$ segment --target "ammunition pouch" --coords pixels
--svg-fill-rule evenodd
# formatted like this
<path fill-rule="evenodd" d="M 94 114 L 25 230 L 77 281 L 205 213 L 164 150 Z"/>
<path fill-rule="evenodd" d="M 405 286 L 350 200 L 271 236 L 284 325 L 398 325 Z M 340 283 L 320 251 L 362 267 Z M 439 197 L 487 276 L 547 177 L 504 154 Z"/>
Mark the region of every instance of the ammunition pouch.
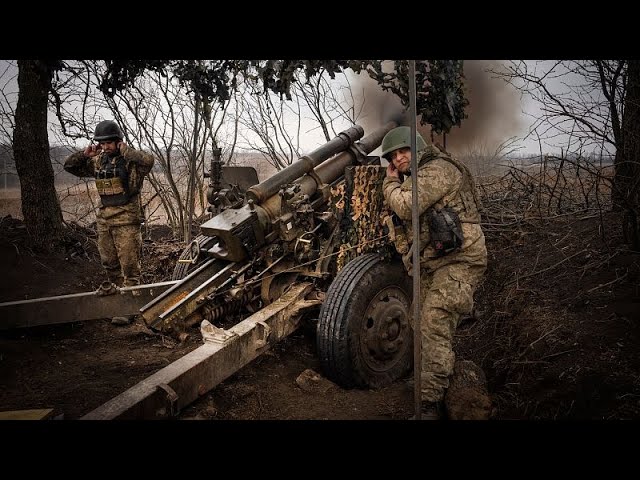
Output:
<path fill-rule="evenodd" d="M 115 178 L 96 179 L 96 187 L 100 196 L 111 195 L 118 195 L 126 192 L 121 178 L 117 177 L 113 177 Z"/>
<path fill-rule="evenodd" d="M 429 229 L 431 245 L 434 249 L 437 256 L 443 256 L 448 254 L 462 246 L 464 239 L 460 219 L 457 213 L 450 207 L 444 207 L 438 210 L 431 208 L 428 214 L 429 224 Z"/>
<path fill-rule="evenodd" d="M 101 168 L 96 172 L 95 181 L 98 194 L 100 195 L 103 206 L 122 206 L 129 202 L 131 195 L 129 191 L 129 177 L 125 165 L 124 159 L 120 157 L 114 163 L 108 158 L 101 159 Z"/>
<path fill-rule="evenodd" d="M 96 179 L 96 186 L 102 202 L 103 206 L 121 206 L 127 204 L 130 198 L 126 191 L 125 187 L 121 178 L 117 177 L 112 178 L 102 179 Z"/>

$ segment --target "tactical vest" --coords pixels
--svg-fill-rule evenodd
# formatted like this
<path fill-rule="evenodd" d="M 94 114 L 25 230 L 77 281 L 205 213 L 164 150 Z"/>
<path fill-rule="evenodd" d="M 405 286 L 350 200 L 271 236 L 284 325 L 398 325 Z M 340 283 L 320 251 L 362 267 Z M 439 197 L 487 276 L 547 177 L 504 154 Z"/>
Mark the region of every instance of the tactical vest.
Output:
<path fill-rule="evenodd" d="M 444 160 L 452 164 L 459 170 L 462 175 L 461 185 L 456 193 L 460 195 L 464 208 L 464 212 L 459 215 L 461 223 L 480 223 L 480 215 L 479 211 L 481 207 L 481 203 L 477 193 L 473 178 L 467 166 L 463 163 L 451 157 L 443 151 L 436 157 L 431 157 L 427 159 L 423 156 L 419 165 L 421 165 L 437 158 Z"/>
<path fill-rule="evenodd" d="M 430 236 L 430 242 L 437 256 L 444 256 L 458 249 L 463 245 L 464 237 L 461 223 L 480 223 L 479 202 L 472 175 L 463 163 L 442 152 L 437 157 L 454 165 L 462 174 L 461 184 L 455 195 L 459 195 L 463 205 L 463 211 L 459 213 L 447 204 L 438 207 L 434 206 L 428 209 L 425 213 Z M 420 163 L 423 164 L 435 158 L 426 159 L 424 155 Z"/>
<path fill-rule="evenodd" d="M 110 157 L 109 155 L 103 154 L 100 160 L 100 168 L 95 171 L 95 178 L 96 186 L 102 202 L 103 206 L 121 206 L 127 204 L 132 196 L 129 190 L 129 176 L 126 167 L 126 162 L 123 156 Z"/>

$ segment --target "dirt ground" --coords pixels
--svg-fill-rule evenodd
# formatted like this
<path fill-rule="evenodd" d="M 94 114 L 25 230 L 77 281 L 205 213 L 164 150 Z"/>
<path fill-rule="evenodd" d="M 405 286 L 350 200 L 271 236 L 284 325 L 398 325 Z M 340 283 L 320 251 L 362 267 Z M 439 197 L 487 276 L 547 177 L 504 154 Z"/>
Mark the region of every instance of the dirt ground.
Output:
<path fill-rule="evenodd" d="M 486 228 L 490 261 L 486 279 L 476 296 L 476 316 L 459 326 L 455 346 L 458 358 L 472 360 L 485 370 L 493 403 L 492 419 L 640 419 L 640 255 L 622 246 L 617 213 L 562 216 L 542 222 L 525 222 L 516 229 Z M 0 332 L 0 411 L 51 407 L 63 419 L 77 419 L 202 344 L 195 334 L 182 344 L 149 331 L 140 321 L 127 327 L 117 327 L 104 320 Z M 314 324 L 309 320 L 297 331 L 182 411 L 179 418 L 210 420 L 286 419 L 393 420 L 409 418 L 413 412 L 413 389 L 404 380 L 379 390 L 347 390 L 333 386 L 302 389 L 295 380 L 308 369 L 321 373 L 315 350 Z M 92 230 L 69 226 L 65 254 L 43 255 L 31 250 L 23 221 L 7 216 L 0 219 L 0 256 L 3 265 L 0 280 L 0 302 L 94 290 L 103 279 Z M 176 241 L 169 241 L 166 229 L 155 227 L 145 236 L 143 267 L 145 283 L 168 279 L 182 248 Z"/>

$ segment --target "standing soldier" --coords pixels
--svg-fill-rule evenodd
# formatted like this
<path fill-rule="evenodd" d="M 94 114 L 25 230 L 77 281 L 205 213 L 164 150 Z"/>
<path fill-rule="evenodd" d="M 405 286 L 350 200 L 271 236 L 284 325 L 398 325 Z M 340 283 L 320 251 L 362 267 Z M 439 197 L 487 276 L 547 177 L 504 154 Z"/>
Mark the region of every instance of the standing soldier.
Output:
<path fill-rule="evenodd" d="M 154 162 L 154 157 L 147 153 L 136 150 L 124 143 L 122 130 L 114 121 L 104 120 L 95 127 L 94 140 L 98 144 L 91 144 L 84 149 L 71 155 L 65 160 L 64 169 L 79 177 L 94 177 L 101 203 L 96 214 L 97 221 L 98 247 L 102 265 L 106 272 L 109 282 L 102 285 L 98 292 L 102 295 L 116 293 L 116 286 L 132 286 L 140 284 L 141 269 L 140 262 L 142 243 L 141 225 L 143 221 L 143 214 L 140 193 L 144 178 L 150 171 Z M 133 322 L 134 316 L 129 317 L 114 317 L 111 322 L 116 325 L 125 325 Z"/>
<path fill-rule="evenodd" d="M 418 158 L 418 203 L 420 223 L 420 266 L 422 302 L 420 323 L 422 360 L 421 371 L 421 397 L 422 419 L 444 419 L 444 397 L 454 370 L 455 355 L 452 349 L 453 336 L 462 315 L 470 314 L 473 307 L 473 295 L 486 269 L 487 255 L 484 235 L 480 225 L 479 205 L 472 175 L 464 164 L 432 145 L 427 145 L 418 132 L 416 142 Z M 412 180 L 403 178 L 411 174 L 411 129 L 405 125 L 389 131 L 382 141 L 382 156 L 389 161 L 383 186 L 384 199 L 406 227 L 406 238 L 411 245 L 413 237 L 411 230 L 412 208 Z M 403 260 L 410 274 L 413 245 L 403 250 Z"/>

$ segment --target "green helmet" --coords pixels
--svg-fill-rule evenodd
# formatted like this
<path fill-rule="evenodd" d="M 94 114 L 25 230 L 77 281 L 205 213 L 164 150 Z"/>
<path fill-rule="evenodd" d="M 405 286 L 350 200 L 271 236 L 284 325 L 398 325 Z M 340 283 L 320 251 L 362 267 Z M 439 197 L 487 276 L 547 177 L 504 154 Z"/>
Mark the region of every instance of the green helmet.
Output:
<path fill-rule="evenodd" d="M 401 126 L 393 129 L 384 136 L 381 146 L 382 150 L 381 156 L 388 160 L 387 155 L 397 149 L 405 147 L 411 147 L 411 128 L 408 126 Z M 416 147 L 417 151 L 425 149 L 427 145 L 419 132 L 416 132 Z"/>
<path fill-rule="evenodd" d="M 96 126 L 94 134 L 94 141 L 100 141 L 116 139 L 123 140 L 124 136 L 120 128 L 114 121 L 110 120 L 106 120 L 101 122 Z"/>

